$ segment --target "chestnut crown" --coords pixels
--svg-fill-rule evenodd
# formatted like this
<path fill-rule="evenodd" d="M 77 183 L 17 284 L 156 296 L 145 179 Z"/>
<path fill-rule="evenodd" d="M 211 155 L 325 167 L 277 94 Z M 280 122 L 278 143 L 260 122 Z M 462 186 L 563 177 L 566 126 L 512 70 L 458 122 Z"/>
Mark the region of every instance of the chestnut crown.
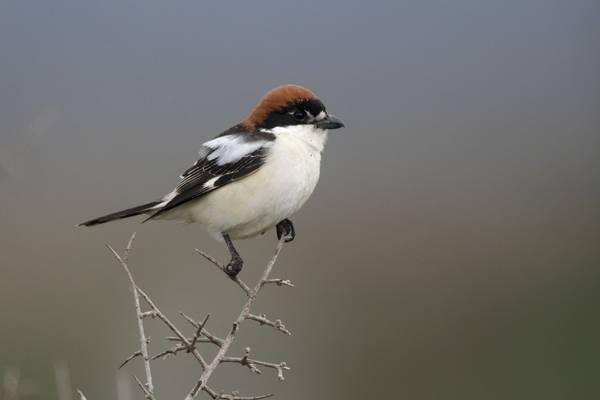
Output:
<path fill-rule="evenodd" d="M 332 116 L 329 116 L 324 105 L 313 92 L 299 85 L 287 84 L 278 87 L 268 92 L 258 103 L 242 124 L 245 127 L 252 130 L 269 129 L 280 126 L 302 125 L 313 124 L 322 129 L 335 129 L 343 126 L 342 122 Z"/>

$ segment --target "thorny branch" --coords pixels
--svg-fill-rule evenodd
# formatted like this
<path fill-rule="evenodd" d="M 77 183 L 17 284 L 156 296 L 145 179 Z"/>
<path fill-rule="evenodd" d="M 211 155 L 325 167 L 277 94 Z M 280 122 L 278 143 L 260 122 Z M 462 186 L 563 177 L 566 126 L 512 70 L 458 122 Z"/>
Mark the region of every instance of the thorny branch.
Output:
<path fill-rule="evenodd" d="M 250 352 L 250 348 L 246 348 L 244 357 L 224 357 L 221 361 L 221 363 L 238 363 L 249 368 L 252 373 L 262 374 L 262 371 L 256 366 L 258 365 L 274 369 L 277 371 L 277 376 L 280 381 L 285 379 L 283 371 L 290 369 L 285 362 L 275 363 L 267 362 L 249 358 Z"/>
<path fill-rule="evenodd" d="M 284 244 L 283 239 L 278 242 L 275 252 L 257 283 L 251 288 L 243 281 L 237 277 L 231 278 L 241 289 L 247 297 L 246 301 L 228 333 L 224 338 L 215 335 L 206 329 L 209 315 L 199 322 L 182 312 L 179 313 L 195 331 L 191 337 L 186 336 L 159 308 L 146 292 L 135 282 L 128 264 L 128 259 L 135 237 L 135 232 L 131 237 L 121 257 L 110 245 L 106 245 L 126 272 L 133 293 L 140 344 L 140 348 L 124 361 L 119 368 L 138 357 L 142 357 L 146 378 L 145 384 L 135 376 L 137 383 L 147 400 L 156 400 L 151 368 L 152 361 L 181 353 L 189 353 L 198 361 L 201 371 L 200 377 L 186 395 L 185 400 L 195 399 L 201 391 L 214 400 L 259 400 L 274 396 L 270 394 L 249 396 L 241 396 L 236 392 L 218 392 L 208 386 L 208 382 L 217 367 L 223 363 L 236 363 L 248 368 L 253 373 L 262 374 L 260 367 L 274 369 L 279 380 L 284 380 L 284 372 L 290 369 L 284 361 L 278 363 L 263 361 L 250 357 L 250 348 L 246 348 L 245 354 L 240 357 L 226 356 L 243 322 L 247 320 L 252 320 L 271 327 L 287 335 L 292 334 L 279 319 L 272 321 L 263 314 L 253 314 L 251 310 L 262 288 L 270 284 L 278 286 L 295 287 L 289 280 L 269 277 Z M 153 356 L 149 356 L 149 340 L 144 329 L 144 318 L 159 319 L 173 334 L 167 340 L 175 343 L 171 348 L 164 350 Z M 210 343 L 218 348 L 217 353 L 210 362 L 205 361 L 198 348 L 199 343 Z M 200 250 L 194 250 L 224 273 L 226 268 L 213 257 Z M 148 310 L 142 310 L 142 300 Z"/>
<path fill-rule="evenodd" d="M 162 320 L 165 324 L 186 346 L 189 352 L 191 352 L 200 364 L 204 370 L 206 366 L 206 362 L 203 358 L 201 354 L 193 347 L 191 343 L 179 330 L 158 308 L 153 302 L 147 294 L 138 286 L 138 291 L 146 302 L 152 309 L 156 313 L 158 318 Z"/>
<path fill-rule="evenodd" d="M 152 391 L 151 393 L 148 388 L 141 382 L 137 376 L 134 376 L 136 382 L 145 395 L 145 398 L 148 400 L 156 400 Z"/>
<path fill-rule="evenodd" d="M 136 312 L 140 343 L 140 348 L 139 352 L 143 358 L 146 377 L 146 381 L 145 386 L 142 385 L 147 393 L 146 398 L 153 398 L 154 389 L 150 361 L 148 351 L 148 340 L 145 334 L 143 322 L 143 318 L 140 302 L 138 288 L 128 267 L 127 260 L 136 235 L 137 234 L 133 233 L 124 252 L 124 256 L 122 258 L 111 246 L 107 245 L 114 257 L 118 260 L 128 276 L 132 290 Z"/>
<path fill-rule="evenodd" d="M 201 255 L 210 262 L 222 271 L 225 272 L 225 266 L 220 263 L 213 257 L 202 251 L 198 249 L 195 249 L 196 252 Z M 230 276 L 226 274 L 230 279 L 237 283 L 247 296 L 250 296 L 251 290 L 245 282 L 240 279 L 236 276 Z"/>
<path fill-rule="evenodd" d="M 226 400 L 259 400 L 267 398 L 274 396 L 273 394 L 269 394 L 253 396 L 240 396 L 236 391 L 230 394 L 218 393 L 209 387 L 207 386 L 202 390 L 207 393 L 212 399 L 217 400 L 221 399 Z"/>
<path fill-rule="evenodd" d="M 263 282 L 263 286 L 267 284 L 275 284 L 278 286 L 283 286 L 294 287 L 294 286 L 290 280 L 287 280 L 276 278 L 272 279 L 267 279 L 267 280 Z"/>
<path fill-rule="evenodd" d="M 291 333 L 285 326 L 282 321 L 278 319 L 274 321 L 267 319 L 265 313 L 259 316 L 252 314 L 247 315 L 247 319 L 257 321 L 261 325 L 266 325 L 270 326 L 283 333 L 287 335 L 291 335 Z"/>
<path fill-rule="evenodd" d="M 198 330 L 199 328 L 200 330 L 201 335 L 202 335 L 206 337 L 206 341 L 211 342 L 219 347 L 222 346 L 223 341 L 224 340 L 212 334 L 205 329 L 204 328 L 205 323 L 201 324 L 194 320 L 190 317 L 185 314 L 186 313 L 181 312 L 182 317 L 184 317 L 192 326 Z"/>
<path fill-rule="evenodd" d="M 274 256 L 268 264 L 259 281 L 249 293 L 248 298 L 241 311 L 238 317 L 235 321 L 230 331 L 224 340 L 222 345 L 213 360 L 203 372 L 197 382 L 191 389 L 184 400 L 190 400 L 194 399 L 200 391 L 204 389 L 213 372 L 221 362 L 235 339 L 238 330 L 243 321 L 246 320 L 255 301 L 259 292 L 268 278 L 277 259 L 282 249 L 284 242 L 283 238 L 279 240 Z"/>

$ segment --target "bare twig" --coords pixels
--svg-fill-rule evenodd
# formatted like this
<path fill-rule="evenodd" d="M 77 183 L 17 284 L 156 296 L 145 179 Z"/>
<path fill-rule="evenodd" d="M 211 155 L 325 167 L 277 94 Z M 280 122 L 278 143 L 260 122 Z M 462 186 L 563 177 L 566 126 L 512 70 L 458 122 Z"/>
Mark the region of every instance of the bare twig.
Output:
<path fill-rule="evenodd" d="M 215 258 L 204 252 L 196 248 L 195 251 L 209 261 L 219 269 L 225 273 L 227 277 L 234 281 L 244 291 L 247 296 L 250 296 L 251 290 L 247 284 L 236 276 L 232 277 L 227 274 L 226 271 L 225 266 L 218 262 Z"/>
<path fill-rule="evenodd" d="M 291 335 L 291 333 L 285 326 L 282 321 L 278 319 L 274 321 L 267 319 L 265 314 L 257 315 L 252 314 L 248 314 L 245 319 L 253 320 L 257 322 L 261 325 L 266 325 L 270 326 L 283 333 L 287 335 Z"/>
<path fill-rule="evenodd" d="M 182 351 L 186 351 L 187 353 L 188 348 L 185 344 L 180 344 L 173 347 L 155 355 L 151 357 L 151 360 L 153 360 L 161 358 L 165 358 L 169 355 L 178 355 L 176 354 Z"/>
<path fill-rule="evenodd" d="M 147 312 L 143 312 L 141 315 L 142 318 L 151 318 L 153 319 L 157 317 L 158 316 L 156 312 L 154 311 L 145 311 Z"/>
<path fill-rule="evenodd" d="M 278 379 L 283 380 L 285 371 L 290 369 L 285 362 L 275 363 L 250 358 L 250 349 L 246 348 L 245 354 L 241 357 L 230 357 L 226 356 L 244 320 L 252 320 L 264 325 L 270 326 L 288 335 L 291 334 L 280 320 L 271 321 L 264 314 L 258 315 L 250 313 L 252 308 L 261 289 L 268 284 L 291 287 L 295 286 L 288 280 L 269 278 L 271 272 L 284 245 L 284 240 L 279 241 L 274 254 L 255 286 L 251 288 L 243 281 L 236 277 L 231 278 L 243 291 L 247 296 L 246 302 L 225 338 L 221 338 L 209 332 L 206 328 L 209 314 L 200 323 L 180 311 L 183 317 L 195 330 L 194 335 L 190 338 L 183 334 L 167 316 L 162 312 L 145 291 L 136 284 L 127 262 L 135 237 L 135 232 L 131 237 L 125 250 L 121 257 L 111 246 L 107 245 L 112 254 L 122 266 L 128 277 L 133 292 L 140 339 L 140 350 L 135 352 L 122 363 L 120 368 L 136 357 L 143 357 L 146 374 L 146 383 L 142 383 L 136 376 L 136 382 L 143 392 L 147 400 L 156 400 L 150 365 L 150 361 L 171 355 L 176 356 L 179 352 L 191 353 L 200 364 L 202 371 L 198 380 L 189 391 L 185 399 L 190 400 L 195 399 L 202 390 L 214 400 L 222 399 L 227 400 L 258 400 L 268 398 L 273 394 L 246 396 L 241 396 L 235 391 L 228 394 L 223 392 L 218 393 L 207 385 L 208 381 L 215 370 L 221 363 L 236 363 L 246 367 L 252 372 L 258 374 L 262 373 L 259 367 L 271 368 L 277 372 Z M 147 318 L 159 318 L 175 336 L 170 336 L 166 339 L 177 343 L 174 346 L 151 357 L 148 353 L 148 346 L 149 340 L 145 334 L 143 320 Z M 217 353 L 209 364 L 203 357 L 197 347 L 197 343 L 211 343 L 219 348 Z M 226 268 L 210 255 L 196 249 L 196 251 L 218 268 L 224 272 Z M 141 299 L 150 309 L 142 311 Z M 84 394 L 80 392 L 80 400 L 85 400 Z"/>
<path fill-rule="evenodd" d="M 274 369 L 277 371 L 277 376 L 279 380 L 285 380 L 284 371 L 290 369 L 285 362 L 275 363 L 267 362 L 254 359 L 249 357 L 250 352 L 250 348 L 246 348 L 245 356 L 241 357 L 224 357 L 221 361 L 221 363 L 238 363 L 249 368 L 251 372 L 259 374 L 263 372 L 256 366 L 258 365 Z"/>
<path fill-rule="evenodd" d="M 125 262 L 127 262 L 134 242 L 136 237 L 136 232 L 133 232 L 124 251 L 123 260 Z"/>
<path fill-rule="evenodd" d="M 198 340 L 202 333 L 202 331 L 207 322 L 209 317 L 211 317 L 209 313 L 205 318 L 202 323 L 198 324 L 197 330 L 196 333 L 193 338 L 188 349 L 188 351 L 193 351 Z"/>
<path fill-rule="evenodd" d="M 201 332 L 203 336 L 205 336 L 209 342 L 211 342 L 220 347 L 224 340 L 212 334 L 208 331 L 202 326 Z M 196 321 L 184 313 L 182 312 L 180 313 L 194 328 L 198 329 L 199 326 L 200 328 L 200 323 Z M 202 339 L 198 339 L 198 341 L 203 341 Z"/>
<path fill-rule="evenodd" d="M 112 253 L 114 257 L 118 260 L 125 271 L 129 279 L 133 294 L 137 318 L 140 343 L 140 351 L 142 355 L 146 377 L 146 383 L 144 387 L 148 393 L 153 396 L 154 388 L 148 350 L 148 340 L 146 337 L 143 322 L 143 315 L 140 303 L 138 286 L 136 284 L 130 271 L 126 260 L 131 250 L 135 237 L 135 233 L 133 233 L 124 252 L 125 259 L 120 256 L 110 245 L 106 245 Z"/>
<path fill-rule="evenodd" d="M 213 340 L 203 337 L 199 337 L 197 341 L 199 343 L 212 343 L 216 345 L 217 346 L 219 346 L 217 342 L 216 344 Z M 164 338 L 169 341 L 179 342 L 181 343 L 182 342 L 180 338 L 175 336 L 168 336 Z M 188 341 L 190 341 L 194 338 L 188 338 L 187 337 Z"/>
<path fill-rule="evenodd" d="M 213 400 L 221 400 L 219 399 L 228 400 L 259 400 L 268 398 L 273 396 L 273 394 L 269 394 L 252 396 L 240 396 L 234 393 L 230 394 L 218 393 L 206 385 L 202 390 L 206 392 Z"/>
<path fill-rule="evenodd" d="M 152 360 L 156 359 L 170 355 L 175 355 L 181 351 L 185 351 L 188 353 L 195 351 L 196 347 L 196 343 L 201 342 L 205 342 L 212 343 L 212 340 L 204 338 L 201 338 L 203 329 L 207 322 L 210 314 L 206 316 L 202 323 L 198 323 L 194 321 L 189 317 L 182 312 L 179 313 L 185 318 L 189 320 L 196 329 L 196 333 L 192 339 L 182 338 L 186 340 L 184 341 L 180 336 L 172 337 L 167 337 L 168 340 L 174 340 L 181 343 L 156 355 L 150 358 Z"/>
<path fill-rule="evenodd" d="M 192 348 L 191 343 L 186 337 L 160 310 L 156 305 L 144 291 L 138 286 L 136 286 L 139 293 L 145 301 L 151 308 L 156 314 L 159 319 L 163 321 L 168 328 L 184 343 L 200 364 L 204 370 L 206 368 L 207 364 L 200 353 L 195 349 Z"/>
<path fill-rule="evenodd" d="M 294 286 L 290 280 L 287 280 L 276 278 L 272 279 L 269 279 L 263 282 L 263 285 L 270 284 L 275 284 L 278 286 L 283 286 L 294 287 Z"/>
<path fill-rule="evenodd" d="M 137 357 L 143 356 L 142 352 L 140 351 L 136 351 L 130 356 L 126 359 L 119 365 L 118 369 L 120 369 L 124 366 L 130 361 Z"/>
<path fill-rule="evenodd" d="M 225 356 L 236 336 L 238 330 L 243 321 L 247 318 L 260 290 L 268 279 L 270 274 L 281 251 L 284 243 L 282 238 L 278 243 L 277 247 L 273 256 L 255 287 L 249 293 L 248 298 L 241 311 L 228 334 L 225 338 L 222 345 L 216 355 L 208 366 L 204 370 L 196 383 L 187 394 L 186 400 L 194 399 L 200 391 L 204 390 L 209 378 Z"/>
<path fill-rule="evenodd" d="M 143 392 L 147 400 L 156 400 L 153 393 L 146 386 L 146 385 L 141 382 L 137 376 L 134 376 L 136 382 L 140 388 Z"/>

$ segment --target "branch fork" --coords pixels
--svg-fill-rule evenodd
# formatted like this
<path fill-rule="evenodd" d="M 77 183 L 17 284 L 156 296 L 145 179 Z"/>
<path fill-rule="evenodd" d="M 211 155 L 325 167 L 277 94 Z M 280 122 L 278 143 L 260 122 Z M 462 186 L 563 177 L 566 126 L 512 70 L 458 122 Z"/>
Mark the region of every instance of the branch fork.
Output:
<path fill-rule="evenodd" d="M 259 400 L 274 396 L 269 394 L 250 396 L 241 396 L 236 390 L 230 393 L 218 392 L 208 386 L 209 379 L 220 364 L 227 363 L 236 363 L 248 368 L 252 373 L 261 374 L 261 367 L 274 369 L 279 380 L 285 380 L 284 372 L 290 369 L 284 361 L 277 363 L 258 360 L 250 357 L 250 347 L 246 348 L 243 357 L 232 357 L 227 354 L 245 320 L 252 320 L 271 327 L 287 335 L 292 334 L 279 319 L 273 321 L 267 318 L 265 314 L 253 314 L 251 310 L 261 289 L 268 285 L 295 287 L 289 280 L 269 277 L 284 244 L 284 239 L 279 240 L 275 252 L 258 281 L 252 288 L 236 276 L 232 277 L 226 274 L 224 265 L 208 254 L 198 249 L 194 250 L 220 270 L 239 287 L 246 296 L 246 300 L 238 316 L 233 323 L 231 328 L 225 337 L 219 337 L 206 330 L 209 315 L 199 322 L 180 311 L 181 316 L 194 330 L 193 336 L 188 337 L 162 312 L 150 297 L 135 281 L 128 264 L 128 260 L 135 238 L 135 232 L 131 237 L 122 256 L 109 245 L 107 247 L 126 273 L 133 294 L 139 338 L 140 348 L 127 358 L 118 368 L 121 368 L 137 357 L 142 358 L 145 372 L 145 383 L 135 377 L 137 383 L 147 400 L 157 400 L 152 376 L 151 361 L 162 359 L 182 353 L 191 354 L 199 364 L 201 373 L 198 379 L 185 396 L 185 400 L 194 400 L 202 391 L 214 400 Z M 158 319 L 174 334 L 166 340 L 176 343 L 173 346 L 153 356 L 149 355 L 149 338 L 146 334 L 144 323 L 145 319 Z M 199 343 L 208 343 L 218 347 L 217 353 L 209 363 L 201 354 L 198 347 Z M 142 311 L 142 302 L 149 309 Z"/>

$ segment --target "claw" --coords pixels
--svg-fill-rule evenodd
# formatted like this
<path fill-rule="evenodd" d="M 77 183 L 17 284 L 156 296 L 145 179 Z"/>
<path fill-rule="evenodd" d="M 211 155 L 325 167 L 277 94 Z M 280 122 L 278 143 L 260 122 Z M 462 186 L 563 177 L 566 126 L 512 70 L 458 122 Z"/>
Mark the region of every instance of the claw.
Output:
<path fill-rule="evenodd" d="M 295 239 L 295 230 L 292 221 L 288 219 L 284 219 L 276 225 L 276 230 L 278 239 L 284 238 L 284 242 L 288 243 Z"/>
<path fill-rule="evenodd" d="M 237 276 L 242 269 L 243 265 L 243 263 L 242 259 L 232 259 L 225 267 L 225 273 L 229 276 L 233 278 Z"/>

